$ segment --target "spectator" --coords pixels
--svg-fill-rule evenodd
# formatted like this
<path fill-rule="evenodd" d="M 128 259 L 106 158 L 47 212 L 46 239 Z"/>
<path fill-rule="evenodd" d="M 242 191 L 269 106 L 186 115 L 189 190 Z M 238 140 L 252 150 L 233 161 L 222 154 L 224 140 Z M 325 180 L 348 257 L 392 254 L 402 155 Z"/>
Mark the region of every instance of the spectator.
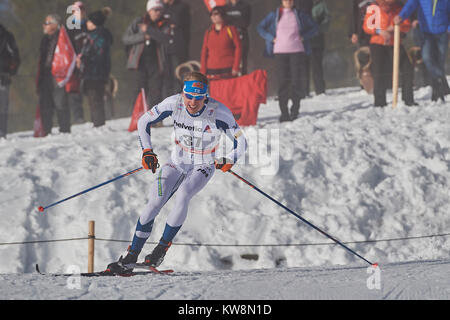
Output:
<path fill-rule="evenodd" d="M 360 47 L 369 46 L 370 40 L 370 36 L 364 32 L 363 27 L 363 23 L 367 8 L 371 4 L 376 0 L 352 0 L 352 9 L 350 22 L 349 27 L 349 38 L 354 45 L 359 44 Z"/>
<path fill-rule="evenodd" d="M 163 91 L 163 99 L 180 91 L 182 87 L 181 81 L 176 80 L 175 71 L 177 66 L 189 60 L 190 30 L 191 19 L 190 14 L 190 7 L 186 2 L 179 0 L 163 0 L 164 8 L 163 15 L 164 19 L 168 21 L 170 25 L 170 31 L 172 38 L 168 46 L 168 64 Z"/>
<path fill-rule="evenodd" d="M 330 23 L 330 15 L 326 4 L 324 0 L 315 0 L 312 10 L 312 17 L 319 27 L 319 33 L 311 39 L 312 55 L 307 59 L 308 65 L 306 91 L 306 95 L 309 95 L 309 82 L 310 74 L 309 70 L 311 65 L 312 75 L 316 95 L 325 94 L 325 84 L 323 70 L 323 58 L 325 46 L 325 34 Z"/>
<path fill-rule="evenodd" d="M 313 1 L 315 0 L 295 0 L 295 8 L 300 11 L 312 17 Z"/>
<path fill-rule="evenodd" d="M 79 54 L 81 51 L 83 43 L 83 37 L 87 32 L 86 24 L 87 20 L 87 12 L 84 3 L 80 1 L 73 2 L 73 9 L 72 13 L 75 19 L 72 22 L 74 28 L 68 28 L 67 32 L 70 38 L 76 53 Z M 85 121 L 83 107 L 82 94 L 80 88 L 81 87 L 79 69 L 75 69 L 73 77 L 76 77 L 76 81 L 73 82 L 74 86 L 70 88 L 66 88 L 66 91 L 68 91 L 68 101 L 72 114 L 73 123 L 84 123 Z"/>
<path fill-rule="evenodd" d="M 351 42 L 359 47 L 354 54 L 356 73 L 361 85 L 368 93 L 373 93 L 373 78 L 370 69 L 370 50 L 369 46 L 370 42 L 370 35 L 364 32 L 363 27 L 363 23 L 368 6 L 376 0 L 353 0 L 352 3 L 351 19 L 350 19 L 348 35 Z"/>
<path fill-rule="evenodd" d="M 445 102 L 445 95 L 449 94 L 450 92 L 446 78 L 445 67 L 445 62 L 447 57 L 449 32 L 450 32 L 450 1 L 446 0 L 441 1 L 433 0 L 408 0 L 402 10 L 394 19 L 395 23 L 398 24 L 408 18 L 418 9 L 418 14 L 419 26 L 423 34 L 422 56 L 425 64 L 432 78 L 432 86 L 433 90 L 432 97 L 433 101 L 441 100 Z"/>
<path fill-rule="evenodd" d="M 128 49 L 128 57 L 127 68 L 135 73 L 136 78 L 135 82 L 136 84 L 132 104 L 133 105 L 142 88 L 144 88 L 147 95 L 147 102 L 150 108 L 162 100 L 162 78 L 167 67 L 167 58 L 166 49 L 170 41 L 170 30 L 168 21 L 163 18 L 163 3 L 159 0 L 149 0 L 147 3 L 147 12 L 145 16 L 134 19 L 127 29 L 122 38 L 122 42 Z"/>
<path fill-rule="evenodd" d="M 383 107 L 387 105 L 386 100 L 386 90 L 392 85 L 391 70 L 391 63 L 393 55 L 393 44 L 394 38 L 393 34 L 394 28 L 394 17 L 399 14 L 402 8 L 402 4 L 395 0 L 376 0 L 373 10 L 368 10 L 366 14 L 363 26 L 365 32 L 371 35 L 370 44 L 370 51 L 372 63 L 371 68 L 374 84 L 374 105 L 378 107 Z M 414 102 L 413 93 L 413 67 L 403 46 L 401 44 L 400 49 L 400 66 L 402 86 L 402 98 L 407 106 L 418 105 Z M 411 26 L 409 20 L 405 20 L 400 27 L 401 33 L 407 33 Z"/>
<path fill-rule="evenodd" d="M 173 43 L 178 60 L 178 64 L 184 63 L 189 60 L 190 34 L 191 24 L 190 5 L 184 1 L 180 0 L 163 0 L 164 6 L 164 18 L 170 22 L 170 26 L 173 31 L 174 35 Z"/>
<path fill-rule="evenodd" d="M 11 81 L 11 76 L 16 74 L 20 64 L 20 60 L 19 51 L 16 44 L 14 35 L 7 30 L 1 23 L 0 26 L 0 138 L 6 138 L 7 132 L 8 113 L 9 105 L 9 89 Z"/>
<path fill-rule="evenodd" d="M 57 85 L 56 80 L 52 74 L 52 66 L 62 21 L 60 16 L 56 14 L 50 14 L 45 19 L 43 26 L 43 31 L 44 35 L 40 44 L 40 55 L 38 68 L 37 85 L 37 92 L 39 96 L 39 101 L 40 111 L 43 129 L 45 136 L 52 132 L 53 121 L 53 117 L 55 110 L 59 126 L 59 132 L 64 133 L 70 133 L 71 126 L 70 121 L 70 109 L 68 108 L 66 88 Z"/>
<path fill-rule="evenodd" d="M 111 10 L 108 6 L 101 10 L 96 11 L 88 15 L 88 19 L 86 25 L 88 32 L 85 38 L 81 52 L 77 60 L 77 67 L 81 70 L 82 90 L 87 97 L 90 106 L 91 120 L 96 128 L 105 125 L 105 108 L 104 103 L 105 87 L 108 82 L 111 68 L 110 48 L 113 41 L 112 35 L 108 29 L 103 26 L 107 18 L 111 14 Z"/>
<path fill-rule="evenodd" d="M 248 28 L 251 22 L 251 6 L 243 0 L 228 0 L 225 8 L 227 14 L 227 18 L 230 24 L 236 27 L 240 37 L 242 46 L 241 72 L 242 76 L 248 73 L 248 57 L 250 45 L 249 39 Z"/>
<path fill-rule="evenodd" d="M 281 6 L 277 10 L 268 14 L 257 26 L 257 30 L 261 37 L 265 39 L 266 44 L 265 49 L 265 55 L 271 57 L 275 56 L 275 62 L 277 71 L 278 85 L 278 93 L 279 105 L 281 113 L 280 122 L 293 120 L 297 118 L 300 108 L 300 102 L 304 88 L 305 71 L 304 68 L 306 56 L 311 54 L 311 48 L 309 40 L 318 33 L 318 28 L 316 24 L 309 15 L 295 9 L 293 0 L 281 0 Z M 290 112 L 287 106 L 290 98 L 292 101 L 292 106 Z M 300 82 L 302 90 L 297 90 Z"/>
<path fill-rule="evenodd" d="M 226 18 L 226 14 L 224 6 L 217 6 L 212 9 L 210 13 L 212 24 L 205 32 L 201 54 L 201 67 L 200 72 L 206 75 L 210 80 L 214 80 L 234 77 L 239 76 L 242 51 L 242 47 L 238 32 L 236 27 L 228 24 Z"/>
<path fill-rule="evenodd" d="M 310 61 L 312 54 L 310 56 L 306 56 L 303 67 L 300 69 L 302 70 L 301 75 L 302 80 L 299 84 L 298 90 L 300 90 L 302 98 L 309 97 L 310 85 L 310 76 L 311 70 L 310 65 Z M 312 11 L 314 3 L 314 0 L 294 0 L 294 6 L 297 10 L 302 12 L 312 18 Z"/>

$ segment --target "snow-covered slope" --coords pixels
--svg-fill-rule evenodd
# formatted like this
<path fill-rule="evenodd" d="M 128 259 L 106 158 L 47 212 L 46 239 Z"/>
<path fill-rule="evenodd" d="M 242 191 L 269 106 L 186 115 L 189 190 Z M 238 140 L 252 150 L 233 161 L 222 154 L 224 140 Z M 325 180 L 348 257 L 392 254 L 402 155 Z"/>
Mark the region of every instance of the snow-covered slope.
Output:
<path fill-rule="evenodd" d="M 93 300 L 141 299 L 182 300 L 333 300 L 416 300 L 420 299 L 445 300 L 450 299 L 450 279 L 448 275 L 450 268 L 450 260 L 388 264 L 381 266 L 376 273 L 371 267 L 350 266 L 326 268 L 320 267 L 260 269 L 231 271 L 209 271 L 177 272 L 169 276 L 151 275 L 128 278 L 116 277 L 91 278 L 42 276 L 34 274 L 16 275 L 0 275 L 0 299 L 44 299 L 59 300 L 74 299 Z"/>
<path fill-rule="evenodd" d="M 264 191 L 311 222 L 342 241 L 351 242 L 350 247 L 368 259 L 381 265 L 410 261 L 449 260 L 450 237 L 446 236 L 394 241 L 358 243 L 362 241 L 446 234 L 450 233 L 450 104 L 430 103 L 429 89 L 425 88 L 415 91 L 420 107 L 372 108 L 372 97 L 356 88 L 329 90 L 327 94 L 302 101 L 300 118 L 293 122 L 278 124 L 278 103 L 272 99 L 260 108 L 258 126 L 243 129 L 251 141 L 249 156 L 233 169 Z M 150 172 L 140 172 L 40 213 L 37 209 L 139 167 L 141 153 L 136 133 L 128 133 L 129 118 L 107 122 L 105 127 L 93 129 L 91 123 L 72 126 L 72 135 L 55 133 L 43 139 L 34 139 L 31 132 L 15 133 L 0 141 L 0 243 L 87 237 L 87 221 L 96 220 L 96 238 L 131 240 L 136 222 L 147 199 L 147 189 L 155 177 Z M 187 220 L 164 261 L 164 266 L 195 277 L 198 272 L 207 272 L 204 280 L 225 277 L 224 282 L 230 282 L 231 270 L 238 270 L 235 281 L 241 277 L 250 277 L 263 286 L 265 276 L 281 277 L 287 282 L 294 281 L 288 275 L 300 282 L 313 272 L 343 266 L 346 273 L 359 272 L 362 279 L 367 277 L 365 263 L 336 245 L 294 245 L 322 243 L 330 241 L 231 175 L 217 171 L 210 183 L 191 203 Z M 32 273 L 36 262 L 47 272 L 64 272 L 72 265 L 86 272 L 87 240 L 17 245 L 0 245 L 0 273 L 20 273 L 13 276 L 2 276 L 1 296 L 8 283 L 20 279 L 40 286 L 42 280 L 21 273 Z M 102 269 L 126 250 L 128 243 L 103 241 L 96 241 L 95 269 Z M 162 164 L 169 158 L 173 139 L 170 123 L 166 122 L 167 127 L 155 129 L 153 135 L 155 148 Z M 173 205 L 169 202 L 157 219 L 145 251 L 151 251 L 154 242 L 160 238 L 167 214 Z M 87 290 L 80 297 L 96 297 Z M 295 294 L 293 289 L 286 297 L 304 297 Z M 437 268 L 448 268 L 448 262 L 442 262 Z M 254 270 L 280 268 L 262 273 Z M 196 294 L 187 292 L 187 296 L 194 298 Z M 102 286 L 93 280 L 92 286 Z"/>

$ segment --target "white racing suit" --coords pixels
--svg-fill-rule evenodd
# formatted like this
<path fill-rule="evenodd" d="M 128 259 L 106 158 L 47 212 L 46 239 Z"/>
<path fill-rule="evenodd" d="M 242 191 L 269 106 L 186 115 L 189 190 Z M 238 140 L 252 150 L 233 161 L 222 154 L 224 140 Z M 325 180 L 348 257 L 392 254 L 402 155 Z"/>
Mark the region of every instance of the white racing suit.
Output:
<path fill-rule="evenodd" d="M 150 199 L 144 209 L 138 221 L 131 249 L 134 253 L 139 253 L 150 235 L 154 220 L 164 205 L 176 192 L 175 205 L 169 214 L 162 239 L 166 243 L 170 243 L 184 222 L 187 216 L 189 201 L 209 182 L 215 171 L 214 161 L 222 133 L 226 134 L 233 142 L 232 150 L 227 153 L 224 157 L 235 162 L 245 153 L 247 146 L 246 140 L 231 111 L 221 103 L 211 98 L 207 98 L 205 105 L 197 114 L 190 114 L 184 105 L 182 95 L 178 94 L 166 99 L 146 113 L 138 120 L 138 133 L 142 149 L 153 149 L 151 138 L 151 126 L 170 116 L 173 120 L 176 146 L 172 152 L 170 161 L 161 167 L 157 174 L 157 178 L 150 187 Z"/>

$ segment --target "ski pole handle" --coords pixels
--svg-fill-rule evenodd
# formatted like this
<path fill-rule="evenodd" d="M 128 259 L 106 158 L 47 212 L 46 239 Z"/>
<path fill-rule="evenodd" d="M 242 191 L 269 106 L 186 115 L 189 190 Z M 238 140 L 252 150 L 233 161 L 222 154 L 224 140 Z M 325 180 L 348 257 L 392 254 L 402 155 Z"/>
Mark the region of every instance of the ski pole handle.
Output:
<path fill-rule="evenodd" d="M 47 209 L 57 205 L 61 203 L 74 198 L 81 195 L 89 192 L 93 190 L 120 179 L 126 177 L 139 171 L 143 169 L 143 167 L 140 167 L 129 172 L 121 175 L 112 179 L 95 186 L 85 190 L 66 198 L 56 202 L 44 207 L 42 206 L 41 206 L 37 209 L 41 212 L 45 212 L 43 211 Z"/>

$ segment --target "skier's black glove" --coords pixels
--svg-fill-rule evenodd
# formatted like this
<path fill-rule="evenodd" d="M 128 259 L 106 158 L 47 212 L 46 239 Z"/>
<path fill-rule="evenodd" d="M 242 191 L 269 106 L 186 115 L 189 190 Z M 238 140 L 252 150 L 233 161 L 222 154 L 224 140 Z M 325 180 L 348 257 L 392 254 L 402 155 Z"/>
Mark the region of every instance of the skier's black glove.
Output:
<path fill-rule="evenodd" d="M 152 149 L 145 149 L 143 150 L 142 163 L 144 169 L 148 170 L 152 170 L 153 173 L 155 173 L 157 168 L 159 168 L 159 165 L 157 156 L 153 151 Z"/>

